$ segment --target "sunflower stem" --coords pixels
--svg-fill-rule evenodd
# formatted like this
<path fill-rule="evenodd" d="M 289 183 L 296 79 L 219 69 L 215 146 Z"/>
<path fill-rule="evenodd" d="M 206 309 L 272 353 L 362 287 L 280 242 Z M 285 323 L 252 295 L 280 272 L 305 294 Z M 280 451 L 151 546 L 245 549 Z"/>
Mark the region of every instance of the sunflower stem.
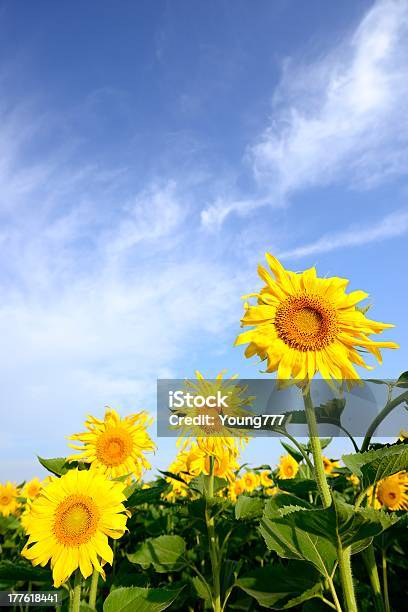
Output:
<path fill-rule="evenodd" d="M 95 569 L 93 571 L 90 589 L 89 596 L 89 606 L 93 608 L 97 607 L 96 606 L 96 603 L 98 586 L 99 572 Z"/>
<path fill-rule="evenodd" d="M 305 411 L 308 427 L 314 466 L 314 472 L 323 507 L 328 507 L 332 504 L 332 499 L 330 490 L 324 470 L 323 458 L 320 440 L 317 428 L 317 423 L 309 388 L 303 392 L 303 396 Z"/>
<path fill-rule="evenodd" d="M 344 549 L 343 548 L 340 541 L 337 552 L 338 564 L 343 593 L 344 601 L 347 612 L 358 612 L 357 604 L 354 591 L 351 567 L 351 547 Z"/>
<path fill-rule="evenodd" d="M 71 607 L 70 612 L 80 612 L 81 590 L 82 577 L 79 568 L 75 572 L 74 580 L 73 595 Z"/>
<path fill-rule="evenodd" d="M 361 453 L 367 450 L 369 446 L 371 439 L 375 432 L 378 427 L 381 423 L 391 412 L 395 408 L 404 401 L 408 401 L 408 390 L 398 396 L 393 400 L 387 402 L 387 403 L 383 409 L 376 417 L 372 422 L 368 429 L 361 448 Z"/>
<path fill-rule="evenodd" d="M 212 571 L 213 587 L 213 608 L 214 612 L 221 612 L 221 601 L 220 578 L 219 555 L 217 538 L 216 537 L 214 516 L 213 518 L 210 513 L 208 506 L 208 500 L 211 500 L 214 496 L 214 457 L 210 456 L 210 469 L 208 485 L 208 498 L 206 504 L 206 520 L 209 544 L 209 551 Z"/>
<path fill-rule="evenodd" d="M 375 612 L 384 612 L 385 610 L 383 602 L 380 582 L 375 557 L 374 548 L 372 544 L 362 552 L 363 560 L 369 577 L 374 598 Z"/>
<path fill-rule="evenodd" d="M 383 584 L 384 598 L 385 608 L 385 612 L 390 612 L 391 608 L 390 609 L 389 594 L 388 587 L 387 564 L 386 552 L 383 548 L 382 553 L 382 566 Z"/>

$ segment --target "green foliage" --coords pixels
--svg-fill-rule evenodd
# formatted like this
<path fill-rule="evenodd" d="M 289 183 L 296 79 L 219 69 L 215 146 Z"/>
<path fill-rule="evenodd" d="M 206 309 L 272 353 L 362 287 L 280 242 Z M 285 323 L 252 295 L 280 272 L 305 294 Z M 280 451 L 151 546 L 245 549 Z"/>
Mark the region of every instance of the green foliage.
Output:
<path fill-rule="evenodd" d="M 285 566 L 279 564 L 266 566 L 258 569 L 245 576 L 241 577 L 236 581 L 236 585 L 254 598 L 262 607 L 271 608 L 278 610 L 291 608 L 311 598 L 320 597 L 323 591 L 318 572 L 311 566 L 295 561 L 291 561 Z"/>
<path fill-rule="evenodd" d="M 342 457 L 343 461 L 348 468 L 362 480 L 364 488 L 374 484 L 380 480 L 392 475 L 400 471 L 408 470 L 408 444 L 399 443 L 389 446 L 385 446 L 380 449 L 346 455 Z"/>
<path fill-rule="evenodd" d="M 258 497 L 249 497 L 245 495 L 241 495 L 238 499 L 235 506 L 235 515 L 236 519 L 251 519 L 256 518 L 261 516 L 263 511 L 264 503 L 262 499 Z"/>
<path fill-rule="evenodd" d="M 132 587 L 128 588 L 120 588 L 111 592 L 106 599 L 103 606 L 103 612 L 160 612 L 170 606 L 180 593 L 182 589 L 150 589 L 138 587 Z"/>
<path fill-rule="evenodd" d="M 170 571 L 179 571 L 188 563 L 185 557 L 186 549 L 186 544 L 183 538 L 177 535 L 163 535 L 156 538 L 147 539 L 135 553 L 127 555 L 129 561 L 140 565 L 145 569 L 152 565 L 157 572 L 162 573 Z"/>

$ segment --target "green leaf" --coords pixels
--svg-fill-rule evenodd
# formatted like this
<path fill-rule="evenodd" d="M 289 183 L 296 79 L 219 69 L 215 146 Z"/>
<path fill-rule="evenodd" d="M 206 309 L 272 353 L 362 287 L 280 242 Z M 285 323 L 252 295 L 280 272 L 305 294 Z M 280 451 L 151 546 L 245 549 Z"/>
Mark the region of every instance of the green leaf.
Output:
<path fill-rule="evenodd" d="M 344 410 L 347 401 L 343 398 L 334 398 L 323 404 L 322 404 L 314 408 L 317 422 L 320 423 L 330 424 L 336 426 L 341 426 L 341 416 Z M 298 410 L 296 411 L 288 412 L 288 423 L 295 424 L 303 424 L 307 423 L 306 418 L 306 413 L 302 410 Z"/>
<path fill-rule="evenodd" d="M 326 579 L 332 572 L 337 559 L 336 548 L 325 538 L 308 533 L 302 529 L 298 528 L 291 519 L 286 516 L 283 517 L 277 512 L 268 518 L 264 515 L 260 525 L 260 531 L 265 540 L 267 546 L 270 550 L 274 550 L 280 557 L 297 560 L 307 561 L 313 565 Z"/>
<path fill-rule="evenodd" d="M 197 477 L 192 480 L 189 484 L 189 488 L 193 490 L 197 491 L 207 498 L 208 494 L 208 489 L 210 477 L 202 473 Z M 227 480 L 217 477 L 213 477 L 214 494 L 221 490 L 225 488 L 228 484 Z"/>
<path fill-rule="evenodd" d="M 211 588 L 205 580 L 198 576 L 194 576 L 192 579 L 193 584 L 199 597 L 209 603 L 211 602 L 211 598 L 212 596 L 211 592 Z"/>
<path fill-rule="evenodd" d="M 38 456 L 38 460 L 43 467 L 53 474 L 59 476 L 66 474 L 70 468 L 77 466 L 76 462 L 72 465 L 67 462 L 66 458 L 52 458 L 48 459 Z"/>
<path fill-rule="evenodd" d="M 132 508 L 146 503 L 155 504 L 160 502 L 162 493 L 164 492 L 169 485 L 163 480 L 157 484 L 146 489 L 142 489 L 140 488 L 134 491 L 131 494 L 125 504 L 128 508 Z"/>
<path fill-rule="evenodd" d="M 51 573 L 49 570 L 38 567 L 34 567 L 31 563 L 26 563 L 23 561 L 14 561 L 4 560 L 0 562 L 0 580 L 11 581 L 23 581 L 42 582 L 47 583 L 51 582 Z"/>
<path fill-rule="evenodd" d="M 310 508 L 312 507 L 310 503 L 292 494 L 288 493 L 278 493 L 272 497 L 266 502 L 264 512 L 264 516 L 267 518 L 273 518 L 278 511 L 287 506 L 306 508 Z"/>
<path fill-rule="evenodd" d="M 310 492 L 313 492 L 317 490 L 317 485 L 315 480 L 311 479 L 297 479 L 277 479 L 275 480 L 277 487 L 281 490 L 286 491 L 298 496 L 306 495 Z"/>
<path fill-rule="evenodd" d="M 156 538 L 152 538 L 145 541 L 139 549 L 135 553 L 126 555 L 130 562 L 140 564 L 145 570 L 152 564 L 158 573 L 165 573 L 171 571 L 178 571 L 185 567 L 187 563 L 185 556 L 186 548 L 186 544 L 183 538 L 177 535 L 164 535 Z"/>
<path fill-rule="evenodd" d="M 346 548 L 362 540 L 376 536 L 399 520 L 398 516 L 369 508 L 361 508 L 357 509 L 353 506 L 344 502 L 339 499 L 335 499 L 329 508 L 309 509 L 303 509 L 287 507 L 281 510 L 281 516 L 290 525 L 310 534 L 327 539 L 335 548 L 340 540 L 342 547 Z"/>
<path fill-rule="evenodd" d="M 398 443 L 380 449 L 346 455 L 342 457 L 343 461 L 348 468 L 361 479 L 364 488 L 374 484 L 380 480 L 401 471 L 408 470 L 408 444 Z"/>
<path fill-rule="evenodd" d="M 139 587 L 131 587 L 127 588 L 120 588 L 111 592 L 106 599 L 103 606 L 103 612 L 160 612 L 170 606 L 180 593 L 182 589 L 168 589 L 160 588 L 150 589 Z"/>
<path fill-rule="evenodd" d="M 301 452 L 296 449 L 289 444 L 281 440 L 280 441 L 280 442 L 283 447 L 298 463 L 303 462 L 304 458 Z"/>
<path fill-rule="evenodd" d="M 398 379 L 396 383 L 396 386 L 404 388 L 408 388 L 408 371 L 402 373 Z"/>
<path fill-rule="evenodd" d="M 302 562 L 292 561 L 287 566 L 279 565 L 271 565 L 260 568 L 252 572 L 247 576 L 241 577 L 236 581 L 236 585 L 254 598 L 260 606 L 275 609 L 287 609 L 314 597 L 319 597 L 322 593 L 322 586 L 319 580 L 319 574 L 311 565 Z"/>
<path fill-rule="evenodd" d="M 264 506 L 264 502 L 261 498 L 257 497 L 249 497 L 245 495 L 240 495 L 237 500 L 235 507 L 235 515 L 236 519 L 251 519 L 256 518 L 261 516 L 263 511 Z"/>

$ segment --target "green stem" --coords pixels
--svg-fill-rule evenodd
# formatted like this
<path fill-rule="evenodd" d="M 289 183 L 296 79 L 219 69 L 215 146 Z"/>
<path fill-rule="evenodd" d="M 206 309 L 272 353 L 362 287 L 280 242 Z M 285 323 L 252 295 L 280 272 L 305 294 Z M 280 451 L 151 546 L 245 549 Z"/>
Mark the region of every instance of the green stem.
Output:
<path fill-rule="evenodd" d="M 307 420 L 311 447 L 314 465 L 314 472 L 319 492 L 321 497 L 322 503 L 325 508 L 330 506 L 332 502 L 331 494 L 324 470 L 322 451 L 317 428 L 316 418 L 309 389 L 303 393 L 306 418 Z"/>
<path fill-rule="evenodd" d="M 329 576 L 328 581 L 328 582 L 333 599 L 334 603 L 334 606 L 337 612 L 342 612 L 342 609 L 337 594 L 334 584 L 333 579 Z"/>
<path fill-rule="evenodd" d="M 337 550 L 338 564 L 343 593 L 344 601 L 347 612 L 358 612 L 355 596 L 351 568 L 351 547 L 343 549 L 340 542 Z"/>
<path fill-rule="evenodd" d="M 285 435 L 297 448 L 302 455 L 311 471 L 313 471 L 313 465 L 309 458 L 307 453 L 306 453 L 302 447 L 294 437 L 286 431 L 285 430 Z"/>
<path fill-rule="evenodd" d="M 213 584 L 213 608 L 214 612 L 221 612 L 221 600 L 220 577 L 219 557 L 218 544 L 216 536 L 214 518 L 209 511 L 207 501 L 206 512 L 205 511 L 209 544 L 209 551 L 211 564 Z M 210 469 L 208 491 L 208 498 L 211 499 L 214 497 L 214 475 L 213 471 L 214 465 L 214 458 L 210 455 Z"/>
<path fill-rule="evenodd" d="M 74 582 L 73 595 L 70 612 L 80 612 L 81 588 L 82 578 L 81 573 L 78 568 L 75 573 Z"/>
<path fill-rule="evenodd" d="M 367 450 L 370 443 L 371 439 L 375 432 L 378 427 L 385 418 L 389 415 L 391 411 L 404 401 L 408 401 L 408 390 L 398 396 L 394 400 L 388 401 L 386 405 L 383 409 L 372 422 L 368 429 L 361 448 L 361 453 Z"/>
<path fill-rule="evenodd" d="M 390 612 L 391 608 L 390 607 L 389 598 L 388 585 L 387 566 L 386 551 L 382 549 L 382 564 L 383 586 L 384 596 L 385 608 L 385 612 Z"/>
<path fill-rule="evenodd" d="M 97 570 L 95 568 L 92 575 L 91 586 L 90 585 L 89 599 L 89 606 L 95 609 L 96 605 L 97 594 L 98 584 L 99 574 Z"/>
<path fill-rule="evenodd" d="M 371 543 L 370 546 L 363 551 L 362 555 L 365 566 L 368 573 L 373 593 L 375 608 L 376 612 L 384 612 L 384 606 L 382 597 L 381 588 L 375 557 L 374 548 Z"/>

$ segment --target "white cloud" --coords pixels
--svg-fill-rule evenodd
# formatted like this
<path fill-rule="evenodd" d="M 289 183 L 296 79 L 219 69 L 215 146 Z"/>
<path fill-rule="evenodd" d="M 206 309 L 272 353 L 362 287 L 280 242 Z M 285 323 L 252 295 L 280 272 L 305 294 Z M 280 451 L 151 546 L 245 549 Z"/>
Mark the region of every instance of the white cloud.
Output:
<path fill-rule="evenodd" d="M 249 159 L 261 195 L 245 201 L 245 211 L 267 204 L 282 205 L 293 192 L 313 186 L 329 185 L 340 180 L 353 186 L 370 187 L 394 174 L 404 173 L 408 167 L 408 127 L 405 116 L 405 109 L 408 96 L 408 3 L 404 0 L 382 0 L 374 5 L 364 17 L 355 32 L 321 60 L 313 65 L 301 65 L 294 59 L 287 62 L 282 80 L 275 93 L 269 124 L 249 151 Z M 229 214 L 235 211 L 242 214 L 243 209 L 239 199 L 210 206 L 201 216 L 205 224 L 218 224 Z"/>
<path fill-rule="evenodd" d="M 353 246 L 360 246 L 366 244 L 404 235 L 408 232 L 408 211 L 400 211 L 389 214 L 377 223 L 369 226 L 364 225 L 356 226 L 348 230 L 330 234 L 326 234 L 314 242 L 289 250 L 283 251 L 277 255 L 282 259 L 295 259 L 305 257 L 316 254 L 328 252 L 341 248 Z"/>

